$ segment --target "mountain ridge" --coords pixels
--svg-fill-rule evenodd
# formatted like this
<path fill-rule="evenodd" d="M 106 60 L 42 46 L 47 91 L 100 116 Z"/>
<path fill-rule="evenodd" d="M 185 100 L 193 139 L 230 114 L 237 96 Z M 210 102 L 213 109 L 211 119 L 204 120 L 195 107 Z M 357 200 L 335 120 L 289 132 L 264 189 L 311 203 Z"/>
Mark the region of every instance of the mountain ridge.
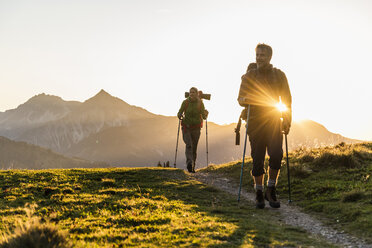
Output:
<path fill-rule="evenodd" d="M 13 141 L 4 137 L 0 136 L 0 169 L 40 169 L 63 168 L 91 168 L 108 167 L 108 164 L 101 162 L 93 162 L 78 158 L 70 158 L 54 152 L 49 149 L 44 148 L 24 142 Z"/>
<path fill-rule="evenodd" d="M 35 96 L 23 104 L 21 108 L 14 109 L 11 118 L 0 114 L 0 135 L 16 141 L 22 141 L 49 149 L 67 156 L 74 156 L 93 161 L 104 161 L 116 166 L 142 166 L 146 164 L 155 164 L 159 161 L 174 161 L 178 122 L 178 118 L 174 116 L 164 116 L 154 114 L 140 107 L 131 105 L 120 99 L 111 95 L 102 89 L 97 94 L 83 102 L 68 102 L 59 97 L 42 94 Z M 330 132 L 321 124 L 309 120 L 301 123 L 294 122 L 288 136 L 289 146 L 291 150 L 301 147 L 315 147 L 327 145 L 335 145 L 341 142 L 352 143 L 359 142 Z M 235 124 L 219 125 L 208 121 L 209 145 L 209 163 L 224 163 L 241 158 L 242 146 L 235 146 Z M 204 126 L 198 148 L 198 166 L 206 166 L 206 141 Z M 184 167 L 182 133 L 180 132 L 178 159 L 177 163 Z M 52 112 L 53 105 L 62 106 L 67 103 L 69 107 L 55 110 L 58 115 L 49 115 L 47 119 L 40 117 Z M 25 121 L 35 110 L 40 118 L 33 122 Z M 49 104 L 29 104 L 39 101 Z M 243 138 L 245 131 L 243 126 L 240 133 Z M 57 101 L 54 105 L 48 100 Z M 35 107 L 41 105 L 41 108 Z"/>

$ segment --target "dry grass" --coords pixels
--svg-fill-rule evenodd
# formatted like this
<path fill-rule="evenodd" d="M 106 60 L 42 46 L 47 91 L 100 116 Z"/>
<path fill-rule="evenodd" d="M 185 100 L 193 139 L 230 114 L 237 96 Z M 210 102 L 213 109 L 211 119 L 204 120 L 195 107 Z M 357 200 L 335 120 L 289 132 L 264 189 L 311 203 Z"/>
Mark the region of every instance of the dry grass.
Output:
<path fill-rule="evenodd" d="M 73 246 L 67 237 L 67 233 L 60 230 L 54 225 L 49 222 L 42 223 L 41 219 L 32 215 L 38 205 L 28 205 L 24 210 L 27 217 L 27 220 L 18 219 L 16 227 L 13 231 L 7 231 L 2 233 L 0 237 L 0 247 L 3 248 L 69 248 Z"/>

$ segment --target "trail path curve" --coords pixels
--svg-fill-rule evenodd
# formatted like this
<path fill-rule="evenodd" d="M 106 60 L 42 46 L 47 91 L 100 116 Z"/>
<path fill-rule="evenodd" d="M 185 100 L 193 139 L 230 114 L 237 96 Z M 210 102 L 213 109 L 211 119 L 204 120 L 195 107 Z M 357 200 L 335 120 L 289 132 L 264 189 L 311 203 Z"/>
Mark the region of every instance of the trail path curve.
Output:
<path fill-rule="evenodd" d="M 301 211 L 300 208 L 293 205 L 289 205 L 282 201 L 281 202 L 281 207 L 278 209 L 269 208 L 273 211 L 277 212 L 279 221 L 281 221 L 289 225 L 301 228 L 317 236 L 321 236 L 333 244 L 349 248 L 372 248 L 372 244 L 367 243 L 342 231 L 338 231 L 330 227 L 326 226 L 320 221 Z M 190 176 L 201 182 L 219 189 L 223 191 L 237 196 L 238 192 L 238 185 L 235 185 L 232 181 L 227 178 L 213 176 L 207 173 L 198 172 Z M 244 198 L 254 203 L 255 201 L 255 194 L 247 192 L 242 188 L 241 194 L 241 198 Z"/>

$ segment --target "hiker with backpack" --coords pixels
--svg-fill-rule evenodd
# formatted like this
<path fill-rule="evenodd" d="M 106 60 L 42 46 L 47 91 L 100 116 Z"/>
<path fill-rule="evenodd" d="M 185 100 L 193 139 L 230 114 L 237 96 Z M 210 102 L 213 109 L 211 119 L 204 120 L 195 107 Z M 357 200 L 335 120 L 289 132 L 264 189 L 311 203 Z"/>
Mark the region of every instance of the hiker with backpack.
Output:
<path fill-rule="evenodd" d="M 208 116 L 208 112 L 205 108 L 203 102 L 201 98 L 202 92 L 199 92 L 196 87 L 192 87 L 189 91 L 189 96 L 183 101 L 181 106 L 177 115 L 181 122 L 183 138 L 186 146 L 186 152 L 185 150 L 187 170 L 192 173 L 195 173 L 195 163 L 197 156 L 197 147 L 203 122 Z"/>
<path fill-rule="evenodd" d="M 283 155 L 282 142 L 283 144 L 283 133 L 288 134 L 291 126 L 291 105 L 292 99 L 287 79 L 284 73 L 270 64 L 272 53 L 272 48 L 265 44 L 258 44 L 256 48 L 256 64 L 251 64 L 246 73 L 243 75 L 238 98 L 239 104 L 244 107 L 249 107 L 249 116 L 245 116 L 247 123 L 249 123 L 247 131 L 251 147 L 251 154 L 253 161 L 253 167 L 251 173 L 254 181 L 254 185 L 256 193 L 256 208 L 265 208 L 265 199 L 269 201 L 269 205 L 274 208 L 280 208 L 280 203 L 277 198 L 276 189 L 277 182 L 280 172 Z M 264 177 L 265 171 L 264 164 L 267 149 L 269 157 L 269 163 L 267 184 L 267 188 L 264 194 Z M 282 113 L 274 107 L 279 103 L 280 99 L 282 103 L 286 105 L 287 111 Z"/>

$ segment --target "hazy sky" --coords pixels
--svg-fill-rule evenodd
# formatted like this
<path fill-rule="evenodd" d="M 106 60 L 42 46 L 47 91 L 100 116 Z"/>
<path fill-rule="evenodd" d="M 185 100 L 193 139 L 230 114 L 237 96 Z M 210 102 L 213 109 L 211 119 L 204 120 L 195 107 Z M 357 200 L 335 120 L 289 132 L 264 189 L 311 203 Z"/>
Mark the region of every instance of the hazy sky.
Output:
<path fill-rule="evenodd" d="M 267 43 L 273 47 L 272 64 L 286 73 L 292 93 L 294 120 L 309 119 L 319 122 L 331 131 L 352 138 L 372 140 L 372 116 L 371 112 L 372 78 L 370 59 L 372 55 L 372 1 L 352 0 L 272 1 L 256 0 L 132 0 L 110 1 L 79 0 L 65 1 L 0 0 L 0 111 L 15 108 L 37 94 L 43 93 L 57 95 L 66 100 L 83 101 L 93 96 L 101 89 L 134 105 L 142 107 L 156 114 L 175 116 L 181 104 L 185 92 L 193 85 L 212 95 L 211 101 L 205 101 L 206 108 L 210 111 L 209 121 L 221 124 L 237 122 L 241 108 L 236 101 L 241 77 L 249 63 L 255 60 L 254 49 L 257 43 Z"/>

